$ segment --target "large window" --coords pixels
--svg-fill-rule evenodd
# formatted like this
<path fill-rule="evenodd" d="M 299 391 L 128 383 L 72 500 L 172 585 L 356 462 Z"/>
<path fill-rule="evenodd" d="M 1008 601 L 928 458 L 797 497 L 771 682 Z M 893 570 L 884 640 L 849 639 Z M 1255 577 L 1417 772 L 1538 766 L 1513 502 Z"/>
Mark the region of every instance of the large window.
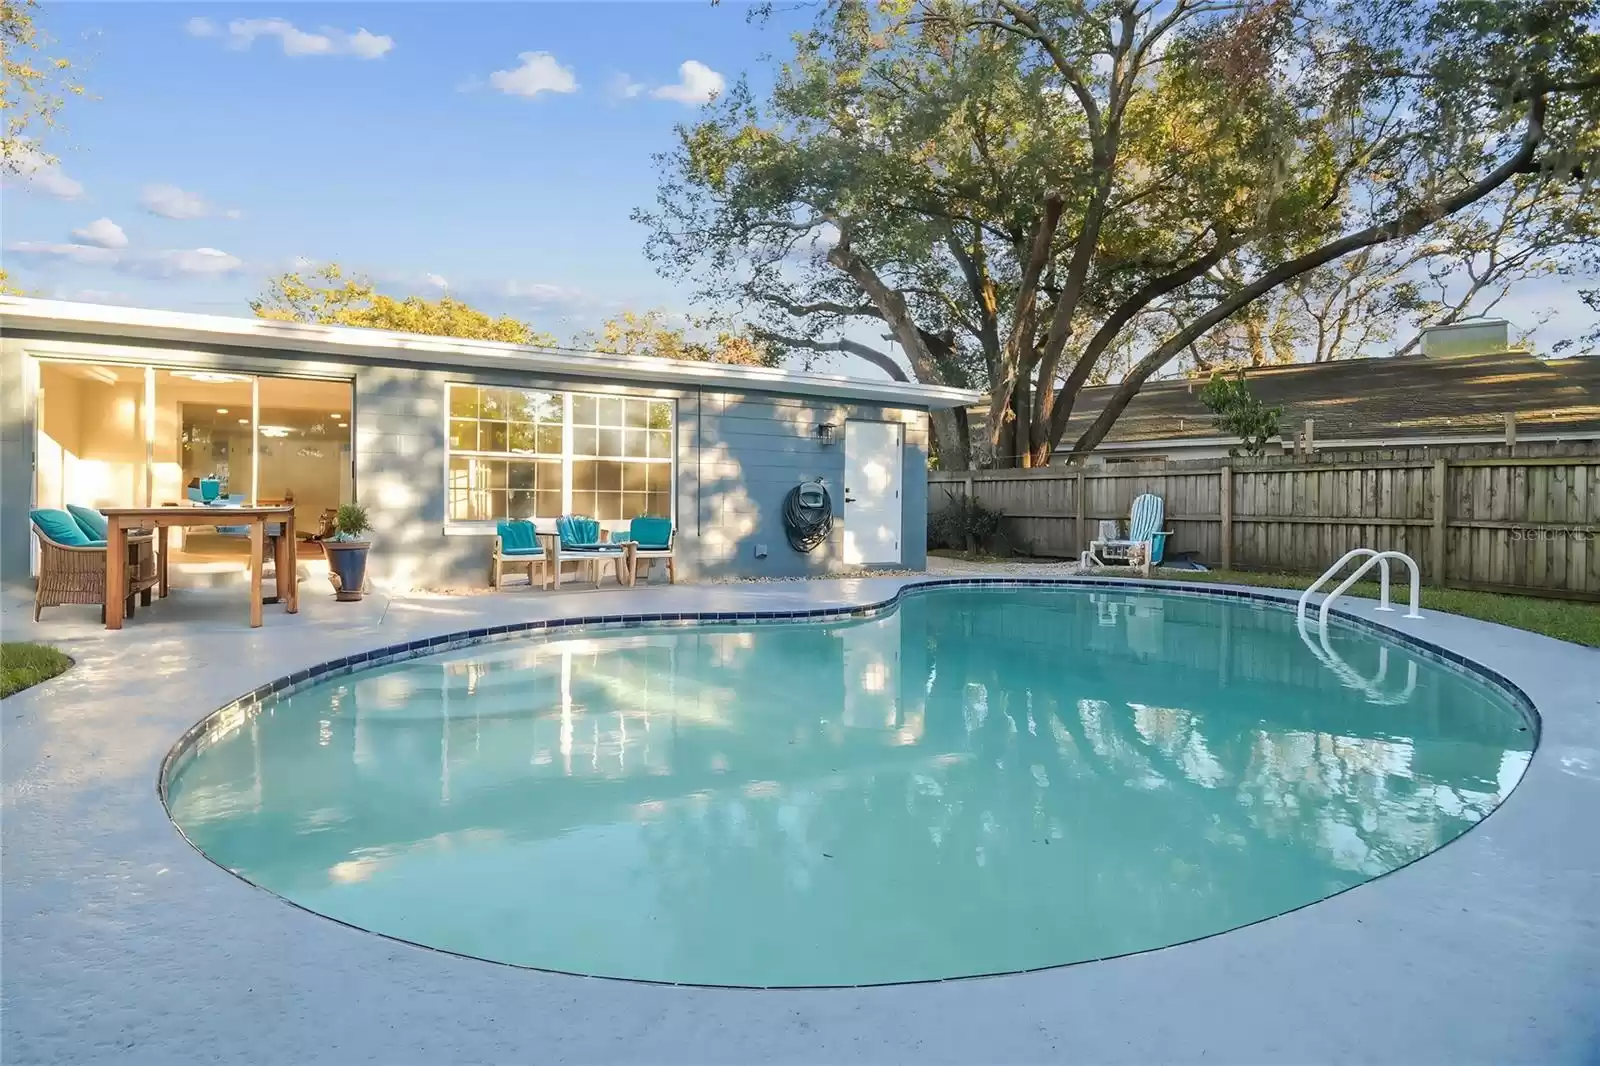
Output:
<path fill-rule="evenodd" d="M 611 522 L 643 515 L 672 516 L 673 402 L 641 398 L 552 392 L 451 384 L 449 391 L 448 519 L 453 522 L 491 521 L 504 518 L 553 519 L 565 513 L 580 513 Z"/>

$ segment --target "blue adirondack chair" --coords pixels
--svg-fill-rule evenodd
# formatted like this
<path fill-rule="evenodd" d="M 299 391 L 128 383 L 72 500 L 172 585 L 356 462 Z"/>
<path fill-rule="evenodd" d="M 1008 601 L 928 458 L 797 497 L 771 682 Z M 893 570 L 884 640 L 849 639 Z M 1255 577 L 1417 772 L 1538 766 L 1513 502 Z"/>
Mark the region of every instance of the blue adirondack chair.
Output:
<path fill-rule="evenodd" d="M 1142 494 L 1133 501 L 1126 538 L 1100 540 L 1090 547 L 1094 554 L 1104 561 L 1126 561 L 1132 548 L 1137 545 L 1150 544 L 1150 565 L 1158 565 L 1163 558 L 1166 540 L 1171 533 L 1160 528 L 1164 521 L 1164 504 L 1162 498 L 1153 494 Z"/>

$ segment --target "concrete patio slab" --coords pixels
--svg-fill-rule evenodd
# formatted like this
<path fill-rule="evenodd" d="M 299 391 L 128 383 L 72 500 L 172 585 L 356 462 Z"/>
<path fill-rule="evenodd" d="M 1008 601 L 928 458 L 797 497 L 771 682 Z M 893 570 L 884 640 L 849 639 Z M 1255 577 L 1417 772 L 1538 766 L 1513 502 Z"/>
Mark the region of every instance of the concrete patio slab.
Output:
<path fill-rule="evenodd" d="M 263 628 L 249 630 L 236 594 L 197 592 L 171 599 L 112 634 L 99 628 L 93 609 L 58 609 L 35 626 L 29 606 L 7 599 L 0 614 L 5 639 L 48 639 L 78 660 L 66 675 L 1 702 L 4 817 L 0 843 L 3 1055 L 11 1063 L 794 1062 L 1596 1062 L 1600 1047 L 1600 652 L 1455 616 L 1389 617 L 1391 626 L 1483 663 L 1521 687 L 1542 714 L 1542 740 L 1523 781 L 1496 814 L 1455 842 L 1416 864 L 1298 912 L 1188 945 L 1028 975 L 867 989 L 773 992 L 665 987 L 519 971 L 402 945 L 311 916 L 237 880 L 189 848 L 168 820 L 154 790 L 159 764 L 179 735 L 207 713 L 265 681 L 370 647 L 519 620 L 616 613 L 805 609 L 883 601 L 917 578 L 872 579 L 475 596 L 378 596 L 342 605 L 306 588 L 298 617 L 268 606 Z"/>

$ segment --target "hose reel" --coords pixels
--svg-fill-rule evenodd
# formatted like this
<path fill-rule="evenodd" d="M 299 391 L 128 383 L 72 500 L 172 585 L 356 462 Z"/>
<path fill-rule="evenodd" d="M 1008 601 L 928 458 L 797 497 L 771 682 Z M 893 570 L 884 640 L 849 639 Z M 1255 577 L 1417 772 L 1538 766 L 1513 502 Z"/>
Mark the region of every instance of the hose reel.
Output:
<path fill-rule="evenodd" d="M 789 543 L 796 552 L 810 553 L 827 540 L 833 524 L 833 510 L 827 489 L 819 478 L 796 485 L 786 496 L 783 511 L 783 522 Z"/>

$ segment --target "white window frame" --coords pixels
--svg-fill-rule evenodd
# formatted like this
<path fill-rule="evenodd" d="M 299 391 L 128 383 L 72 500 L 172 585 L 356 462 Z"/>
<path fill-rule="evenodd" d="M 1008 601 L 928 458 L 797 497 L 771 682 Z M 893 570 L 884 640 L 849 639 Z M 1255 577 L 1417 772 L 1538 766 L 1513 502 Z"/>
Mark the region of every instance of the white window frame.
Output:
<path fill-rule="evenodd" d="M 551 461 L 550 455 L 487 452 L 477 449 L 460 452 L 451 449 L 451 390 L 455 388 L 513 389 L 528 392 L 542 392 L 561 397 L 563 418 L 561 452 L 558 458 L 562 473 L 561 502 L 562 514 L 572 514 L 574 449 L 573 399 L 578 396 L 600 399 L 630 399 L 667 403 L 671 406 L 669 457 L 618 457 L 623 460 L 669 466 L 669 517 L 677 528 L 678 430 L 678 395 L 636 391 L 591 391 L 533 385 L 490 384 L 470 381 L 446 381 L 442 416 L 445 447 L 441 475 L 444 492 L 445 521 L 444 532 L 448 535 L 480 536 L 494 534 L 497 519 L 463 520 L 450 518 L 450 461 L 458 455 L 494 459 L 529 459 Z M 625 528 L 628 518 L 600 520 L 602 527 L 609 529 Z M 554 532 L 553 518 L 535 518 L 541 532 Z"/>

